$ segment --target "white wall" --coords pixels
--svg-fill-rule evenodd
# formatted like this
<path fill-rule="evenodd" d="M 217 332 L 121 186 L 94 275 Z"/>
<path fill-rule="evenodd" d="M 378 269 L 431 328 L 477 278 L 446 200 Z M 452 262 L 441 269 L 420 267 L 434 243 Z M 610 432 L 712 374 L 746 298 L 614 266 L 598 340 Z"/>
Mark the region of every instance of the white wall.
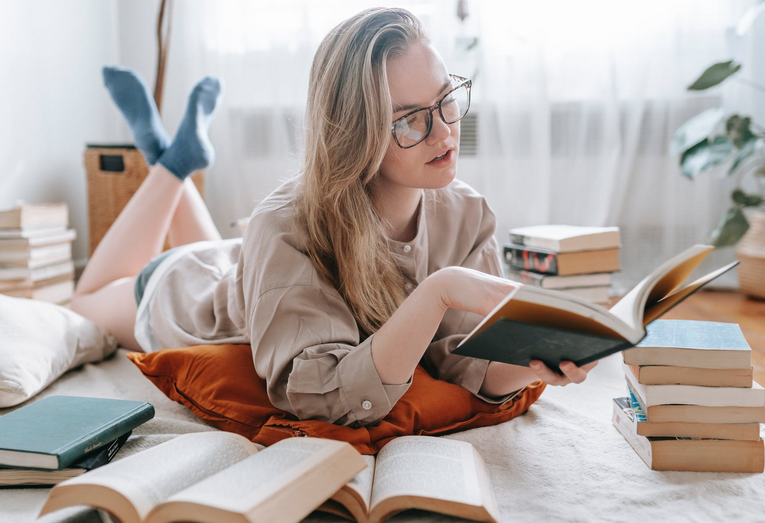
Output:
<path fill-rule="evenodd" d="M 125 139 L 118 115 L 102 84 L 100 68 L 104 64 L 119 61 L 118 12 L 116 0 L 34 0 L 26 1 L 0 0 L 0 112 L 3 116 L 0 126 L 0 209 L 12 207 L 19 198 L 32 203 L 62 201 L 69 203 L 71 225 L 78 231 L 78 237 L 74 244 L 74 258 L 81 266 L 87 256 L 88 234 L 86 181 L 83 163 L 83 151 L 87 142 L 107 142 Z"/>

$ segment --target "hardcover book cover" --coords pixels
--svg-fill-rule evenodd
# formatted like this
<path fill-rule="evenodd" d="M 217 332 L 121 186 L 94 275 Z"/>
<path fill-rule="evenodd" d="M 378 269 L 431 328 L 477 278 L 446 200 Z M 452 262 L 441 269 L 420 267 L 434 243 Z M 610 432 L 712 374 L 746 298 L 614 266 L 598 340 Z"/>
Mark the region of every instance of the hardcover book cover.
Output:
<path fill-rule="evenodd" d="M 84 455 L 109 443 L 154 417 L 154 407 L 148 402 L 69 396 L 49 396 L 0 417 L 0 465 L 55 470 L 65 468 L 80 460 Z"/>

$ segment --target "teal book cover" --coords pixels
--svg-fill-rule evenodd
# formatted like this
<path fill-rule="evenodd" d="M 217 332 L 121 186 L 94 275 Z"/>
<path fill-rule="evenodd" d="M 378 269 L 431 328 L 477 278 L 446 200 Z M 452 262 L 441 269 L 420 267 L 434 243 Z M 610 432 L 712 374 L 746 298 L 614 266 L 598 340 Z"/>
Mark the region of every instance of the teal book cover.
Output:
<path fill-rule="evenodd" d="M 154 417 L 154 407 L 148 402 L 71 396 L 49 396 L 0 417 L 0 465 L 15 467 L 29 467 L 53 470 L 65 468 L 80 460 L 84 455 L 111 442 Z"/>
<path fill-rule="evenodd" d="M 647 335 L 635 347 L 677 348 L 743 351 L 747 352 L 751 350 L 738 324 L 705 321 L 687 320 L 657 320 L 647 326 Z"/>

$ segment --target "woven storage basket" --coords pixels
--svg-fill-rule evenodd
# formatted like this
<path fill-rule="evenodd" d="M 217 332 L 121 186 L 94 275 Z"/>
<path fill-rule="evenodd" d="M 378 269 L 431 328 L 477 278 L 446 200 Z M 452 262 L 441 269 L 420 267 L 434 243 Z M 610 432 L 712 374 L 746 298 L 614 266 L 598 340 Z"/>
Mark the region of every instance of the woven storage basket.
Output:
<path fill-rule="evenodd" d="M 148 167 L 142 154 L 133 145 L 87 145 L 84 160 L 87 175 L 89 218 L 89 254 L 92 254 L 107 231 L 148 174 Z M 198 171 L 190 175 L 201 195 L 204 197 L 204 171 Z M 169 247 L 166 241 L 165 250 Z"/>
<path fill-rule="evenodd" d="M 752 297 L 765 299 L 765 213 L 756 212 L 749 215 L 750 228 L 741 240 L 736 249 L 736 256 L 740 261 L 738 268 L 739 283 L 742 291 Z"/>

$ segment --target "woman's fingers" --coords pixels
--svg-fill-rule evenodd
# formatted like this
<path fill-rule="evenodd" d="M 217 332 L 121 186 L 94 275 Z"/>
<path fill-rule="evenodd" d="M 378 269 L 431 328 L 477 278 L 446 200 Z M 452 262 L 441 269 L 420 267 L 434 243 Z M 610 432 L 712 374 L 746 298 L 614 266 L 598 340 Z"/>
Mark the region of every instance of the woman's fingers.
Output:
<path fill-rule="evenodd" d="M 587 375 L 587 370 L 584 369 L 577 366 L 572 362 L 568 361 L 563 361 L 559 366 L 561 370 L 568 379 L 572 382 L 577 384 L 581 383 L 586 379 Z"/>
<path fill-rule="evenodd" d="M 547 384 L 559 386 L 564 386 L 571 382 L 567 376 L 562 376 L 550 369 L 540 361 L 536 360 L 532 360 L 530 363 L 530 367 L 537 375 L 541 379 Z"/>
<path fill-rule="evenodd" d="M 537 374 L 539 378 L 551 385 L 564 386 L 570 383 L 582 383 L 586 378 L 589 371 L 597 365 L 597 361 L 578 367 L 573 362 L 567 361 L 561 362 L 560 368 L 563 373 L 562 376 L 548 367 L 538 360 L 532 360 L 529 367 Z"/>

